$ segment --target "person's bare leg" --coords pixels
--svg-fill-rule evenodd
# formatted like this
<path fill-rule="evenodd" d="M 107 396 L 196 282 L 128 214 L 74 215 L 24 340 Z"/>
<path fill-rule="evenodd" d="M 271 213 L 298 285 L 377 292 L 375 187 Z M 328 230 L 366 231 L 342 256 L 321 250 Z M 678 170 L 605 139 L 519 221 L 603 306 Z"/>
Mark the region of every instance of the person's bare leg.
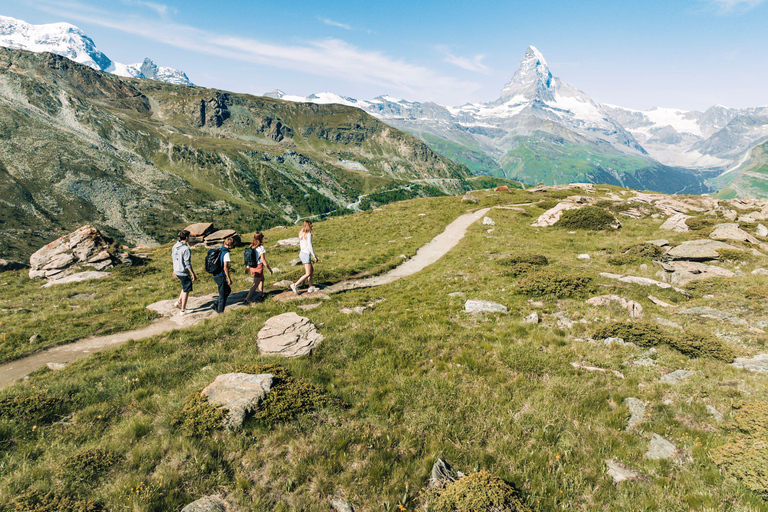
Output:
<path fill-rule="evenodd" d="M 252 298 L 254 294 L 257 289 L 258 285 L 257 277 L 255 276 L 254 275 L 253 283 L 251 287 L 245 300 L 245 302 L 249 302 Z"/>
<path fill-rule="evenodd" d="M 296 288 L 297 287 L 305 280 L 310 278 L 312 274 L 312 265 L 313 264 L 309 263 L 304 265 L 305 267 L 305 273 L 295 284 Z"/>
<path fill-rule="evenodd" d="M 309 267 L 309 276 L 307 279 L 308 284 L 309 288 L 312 288 L 313 286 L 313 275 L 314 271 L 313 266 L 310 262 Z"/>
<path fill-rule="evenodd" d="M 186 310 L 186 306 L 189 294 L 189 292 L 182 292 L 180 296 L 180 306 L 181 311 L 185 311 Z"/>

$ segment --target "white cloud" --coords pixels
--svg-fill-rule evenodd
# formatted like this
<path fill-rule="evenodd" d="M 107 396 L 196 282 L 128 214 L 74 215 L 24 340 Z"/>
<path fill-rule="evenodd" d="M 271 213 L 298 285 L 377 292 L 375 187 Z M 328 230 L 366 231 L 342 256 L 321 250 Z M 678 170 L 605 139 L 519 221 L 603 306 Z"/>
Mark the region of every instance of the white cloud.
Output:
<path fill-rule="evenodd" d="M 719 14 L 724 14 L 743 13 L 765 2 L 767 0 L 701 0 L 703 1 Z"/>
<path fill-rule="evenodd" d="M 466 97 L 480 88 L 478 83 L 443 75 L 432 69 L 389 56 L 380 51 L 363 49 L 339 39 L 332 38 L 289 45 L 221 34 L 165 20 L 146 19 L 135 16 L 121 16 L 81 4 L 51 0 L 35 0 L 34 7 L 67 18 L 94 24 L 128 33 L 194 52 L 245 62 L 339 79 L 352 83 L 374 84 L 389 93 L 399 92 L 408 96 L 438 101 L 442 98 L 455 97 L 459 94 Z"/>
<path fill-rule="evenodd" d="M 472 57 L 466 57 L 453 55 L 445 46 L 437 46 L 437 48 L 444 56 L 443 60 L 448 63 L 452 64 L 466 70 L 486 74 L 490 74 L 491 70 L 482 62 L 486 56 L 482 54 L 478 54 Z"/>
<path fill-rule="evenodd" d="M 319 16 L 318 20 L 327 25 L 340 28 L 347 30 L 355 30 L 350 25 L 339 22 L 326 18 L 320 18 Z"/>
<path fill-rule="evenodd" d="M 132 6 L 137 6 L 145 8 L 150 10 L 154 12 L 159 16 L 164 18 L 168 16 L 168 14 L 174 14 L 177 12 L 175 8 L 172 8 L 167 5 L 158 3 L 141 0 L 121 0 L 124 4 Z"/>

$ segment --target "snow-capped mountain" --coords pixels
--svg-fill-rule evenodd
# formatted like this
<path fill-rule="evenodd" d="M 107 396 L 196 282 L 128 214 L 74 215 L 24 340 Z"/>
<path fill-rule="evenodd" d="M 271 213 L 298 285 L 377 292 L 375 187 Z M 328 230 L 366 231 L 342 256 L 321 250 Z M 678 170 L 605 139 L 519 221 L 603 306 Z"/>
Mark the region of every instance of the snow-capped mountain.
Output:
<path fill-rule="evenodd" d="M 12 49 L 20 49 L 36 52 L 51 52 L 98 70 L 126 77 L 153 79 L 170 83 L 184 85 L 193 85 L 184 72 L 168 67 L 160 67 L 147 58 L 141 63 L 127 65 L 113 61 L 98 49 L 92 39 L 77 27 L 67 23 L 59 23 L 35 25 L 7 16 L 0 16 L 0 45 Z"/>

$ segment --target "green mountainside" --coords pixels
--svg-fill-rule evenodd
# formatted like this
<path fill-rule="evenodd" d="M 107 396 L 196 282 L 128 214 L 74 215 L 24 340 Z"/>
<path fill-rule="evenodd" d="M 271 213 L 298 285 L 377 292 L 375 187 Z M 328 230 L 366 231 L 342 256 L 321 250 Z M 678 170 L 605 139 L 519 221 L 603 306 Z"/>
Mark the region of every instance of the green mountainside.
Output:
<path fill-rule="evenodd" d="M 151 244 L 168 239 L 171 231 L 188 222 L 215 220 L 218 226 L 246 231 L 293 222 L 300 218 L 347 212 L 351 203 L 371 207 L 379 203 L 365 196 L 390 200 L 458 193 L 478 186 L 464 167 L 434 153 L 426 144 L 354 108 L 337 105 L 296 104 L 267 98 L 145 80 L 131 80 L 96 71 L 58 56 L 0 48 L 0 255 L 23 258 L 40 245 L 89 222 L 130 244 Z"/>
<path fill-rule="evenodd" d="M 710 185 L 719 190 L 716 196 L 723 198 L 746 197 L 764 197 L 768 195 L 768 142 L 754 147 L 751 151 L 745 163 L 730 171 L 722 174 L 710 180 Z"/>

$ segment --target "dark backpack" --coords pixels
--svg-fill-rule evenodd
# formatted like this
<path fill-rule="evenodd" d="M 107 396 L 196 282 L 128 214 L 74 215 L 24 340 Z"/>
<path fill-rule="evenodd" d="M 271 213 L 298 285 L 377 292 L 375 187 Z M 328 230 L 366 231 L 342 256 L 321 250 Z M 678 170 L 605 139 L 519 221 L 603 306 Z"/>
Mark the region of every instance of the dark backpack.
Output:
<path fill-rule="evenodd" d="M 215 248 L 209 250 L 206 256 L 205 261 L 205 270 L 209 273 L 215 275 L 219 275 L 224 272 L 222 261 L 222 253 L 223 248 Z"/>
<path fill-rule="evenodd" d="M 251 247 L 245 249 L 244 254 L 244 262 L 246 266 L 253 268 L 257 267 L 259 263 L 257 256 L 257 252 L 255 248 L 249 248 Z"/>

